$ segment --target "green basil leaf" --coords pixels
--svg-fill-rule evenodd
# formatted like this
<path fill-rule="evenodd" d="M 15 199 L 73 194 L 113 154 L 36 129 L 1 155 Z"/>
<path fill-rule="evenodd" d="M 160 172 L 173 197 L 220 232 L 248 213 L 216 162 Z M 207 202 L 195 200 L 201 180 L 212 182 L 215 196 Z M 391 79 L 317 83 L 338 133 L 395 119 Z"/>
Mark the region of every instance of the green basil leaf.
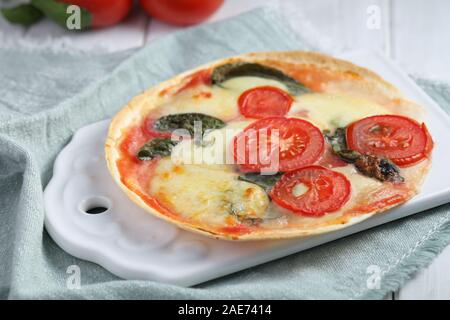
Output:
<path fill-rule="evenodd" d="M 200 121 L 202 130 L 201 130 L 202 137 L 206 130 L 220 129 L 226 125 L 226 123 L 219 119 L 205 114 L 197 113 L 182 113 L 180 114 L 175 114 L 164 116 L 158 119 L 154 124 L 154 128 L 160 131 L 169 132 L 179 129 L 186 129 L 193 137 L 194 131 L 195 123 Z"/>
<path fill-rule="evenodd" d="M 169 138 L 156 138 L 149 141 L 143 145 L 137 154 L 138 159 L 143 160 L 150 160 L 158 156 L 163 157 L 170 156 L 172 149 L 179 141 L 173 141 Z"/>
<path fill-rule="evenodd" d="M 222 65 L 215 68 L 213 71 L 211 78 L 213 85 L 219 85 L 223 82 L 232 78 L 246 76 L 253 76 L 276 80 L 277 80 L 285 84 L 289 92 L 293 95 L 298 95 L 310 92 L 310 90 L 302 84 L 277 69 L 271 67 L 256 63 L 237 62 Z"/>

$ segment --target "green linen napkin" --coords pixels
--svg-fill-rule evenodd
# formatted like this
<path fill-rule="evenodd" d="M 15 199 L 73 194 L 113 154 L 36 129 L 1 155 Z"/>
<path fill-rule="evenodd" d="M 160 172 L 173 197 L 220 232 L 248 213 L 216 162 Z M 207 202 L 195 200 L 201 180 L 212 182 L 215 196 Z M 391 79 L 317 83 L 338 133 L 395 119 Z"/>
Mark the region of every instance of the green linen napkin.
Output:
<path fill-rule="evenodd" d="M 396 289 L 417 270 L 427 265 L 438 252 L 450 242 L 449 209 L 447 205 L 363 232 L 272 262 L 190 288 L 186 288 L 149 281 L 128 281 L 120 279 L 95 264 L 77 259 L 64 252 L 53 242 L 44 229 L 43 189 L 51 176 L 53 159 L 77 129 L 87 124 L 112 116 L 132 97 L 148 87 L 187 69 L 212 60 L 251 51 L 303 49 L 317 49 L 297 36 L 300 30 L 292 31 L 274 11 L 260 9 L 223 22 L 192 28 L 158 39 L 141 50 L 98 55 L 83 53 L 70 53 L 60 54 L 44 51 L 0 49 L 0 298 L 28 298 L 171 299 L 258 298 L 352 299 L 382 298 L 388 292 Z M 419 84 L 445 109 L 450 111 L 450 86 L 420 79 Z M 76 264 L 81 270 L 81 288 L 66 285 L 70 279 L 68 268 Z"/>

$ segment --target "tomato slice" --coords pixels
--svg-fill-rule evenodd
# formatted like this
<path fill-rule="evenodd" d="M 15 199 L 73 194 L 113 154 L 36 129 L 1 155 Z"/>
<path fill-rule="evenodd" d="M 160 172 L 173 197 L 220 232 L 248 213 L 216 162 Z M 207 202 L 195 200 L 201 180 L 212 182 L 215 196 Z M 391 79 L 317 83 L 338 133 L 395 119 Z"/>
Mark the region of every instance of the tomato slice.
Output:
<path fill-rule="evenodd" d="M 289 111 L 293 101 L 292 97 L 287 93 L 277 87 L 269 86 L 262 86 L 248 89 L 239 96 L 238 103 L 240 113 L 246 117 L 259 119 L 268 117 L 283 116 Z"/>
<path fill-rule="evenodd" d="M 263 169 L 273 172 L 283 171 L 284 172 L 293 170 L 308 165 L 314 164 L 322 155 L 324 148 L 324 139 L 320 130 L 310 123 L 304 120 L 295 118 L 273 117 L 255 121 L 233 138 L 233 152 L 235 163 L 239 165 L 243 171 L 248 171 L 257 172 Z M 278 132 L 278 143 L 274 138 Z"/>
<path fill-rule="evenodd" d="M 422 128 L 425 133 L 427 137 L 427 143 L 425 149 L 425 155 L 428 156 L 431 152 L 434 146 L 434 142 L 428 130 L 428 129 L 424 123 L 422 124 Z"/>
<path fill-rule="evenodd" d="M 351 185 L 348 179 L 342 174 L 325 168 L 320 166 L 308 166 L 284 174 L 277 182 L 271 190 L 270 195 L 273 201 L 282 207 L 290 210 L 299 215 L 319 217 L 331 212 L 339 210 L 349 199 L 351 192 Z M 302 194 L 297 194 L 296 188 L 299 186 L 305 190 Z"/>
<path fill-rule="evenodd" d="M 381 115 L 364 118 L 349 125 L 347 129 L 347 141 L 348 147 L 361 153 L 385 157 L 390 159 L 396 164 L 400 166 L 406 166 L 414 164 L 420 161 L 428 155 L 431 151 L 433 144 L 432 140 L 425 126 L 420 124 L 413 120 L 403 116 L 393 115 Z"/>

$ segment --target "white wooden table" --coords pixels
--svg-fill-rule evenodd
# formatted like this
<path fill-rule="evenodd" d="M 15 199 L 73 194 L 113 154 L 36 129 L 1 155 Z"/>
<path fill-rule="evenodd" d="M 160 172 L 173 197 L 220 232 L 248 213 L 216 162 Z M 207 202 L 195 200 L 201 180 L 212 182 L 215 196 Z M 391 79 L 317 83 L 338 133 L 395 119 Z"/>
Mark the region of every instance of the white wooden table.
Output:
<path fill-rule="evenodd" d="M 448 16 L 450 9 L 450 1 L 440 0 L 285 0 L 261 1 L 257 0 L 226 0 L 224 5 L 207 21 L 217 21 L 259 6 L 263 3 L 278 6 L 286 13 L 300 12 L 310 22 L 311 26 L 334 41 L 349 49 L 368 48 L 382 51 L 398 62 L 403 69 L 410 73 L 450 82 L 450 20 Z M 113 51 L 142 46 L 155 38 L 178 29 L 147 17 L 144 13 L 137 10 L 121 24 L 108 29 L 78 33 L 65 31 L 48 20 L 44 20 L 28 29 L 9 25 L 0 16 L 0 41 L 11 41 L 34 44 L 67 44 L 83 50 L 96 48 L 108 51 Z M 450 299 L 450 258 L 450 245 L 434 260 L 428 268 L 420 272 L 397 292 L 390 295 L 386 299 Z"/>

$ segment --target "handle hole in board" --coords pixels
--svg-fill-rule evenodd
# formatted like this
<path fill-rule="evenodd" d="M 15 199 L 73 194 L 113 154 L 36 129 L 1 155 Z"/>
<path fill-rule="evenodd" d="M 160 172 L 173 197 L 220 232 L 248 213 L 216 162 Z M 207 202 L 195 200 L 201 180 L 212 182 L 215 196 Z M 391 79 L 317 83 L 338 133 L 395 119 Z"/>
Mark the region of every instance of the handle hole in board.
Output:
<path fill-rule="evenodd" d="M 111 207 L 111 202 L 108 198 L 101 196 L 94 196 L 85 199 L 81 202 L 79 207 L 80 211 L 86 214 L 94 215 L 107 213 Z"/>
<path fill-rule="evenodd" d="M 92 207 L 94 208 L 90 208 L 86 210 L 86 213 L 91 214 L 99 214 L 104 212 L 108 210 L 108 208 L 104 207 Z"/>

